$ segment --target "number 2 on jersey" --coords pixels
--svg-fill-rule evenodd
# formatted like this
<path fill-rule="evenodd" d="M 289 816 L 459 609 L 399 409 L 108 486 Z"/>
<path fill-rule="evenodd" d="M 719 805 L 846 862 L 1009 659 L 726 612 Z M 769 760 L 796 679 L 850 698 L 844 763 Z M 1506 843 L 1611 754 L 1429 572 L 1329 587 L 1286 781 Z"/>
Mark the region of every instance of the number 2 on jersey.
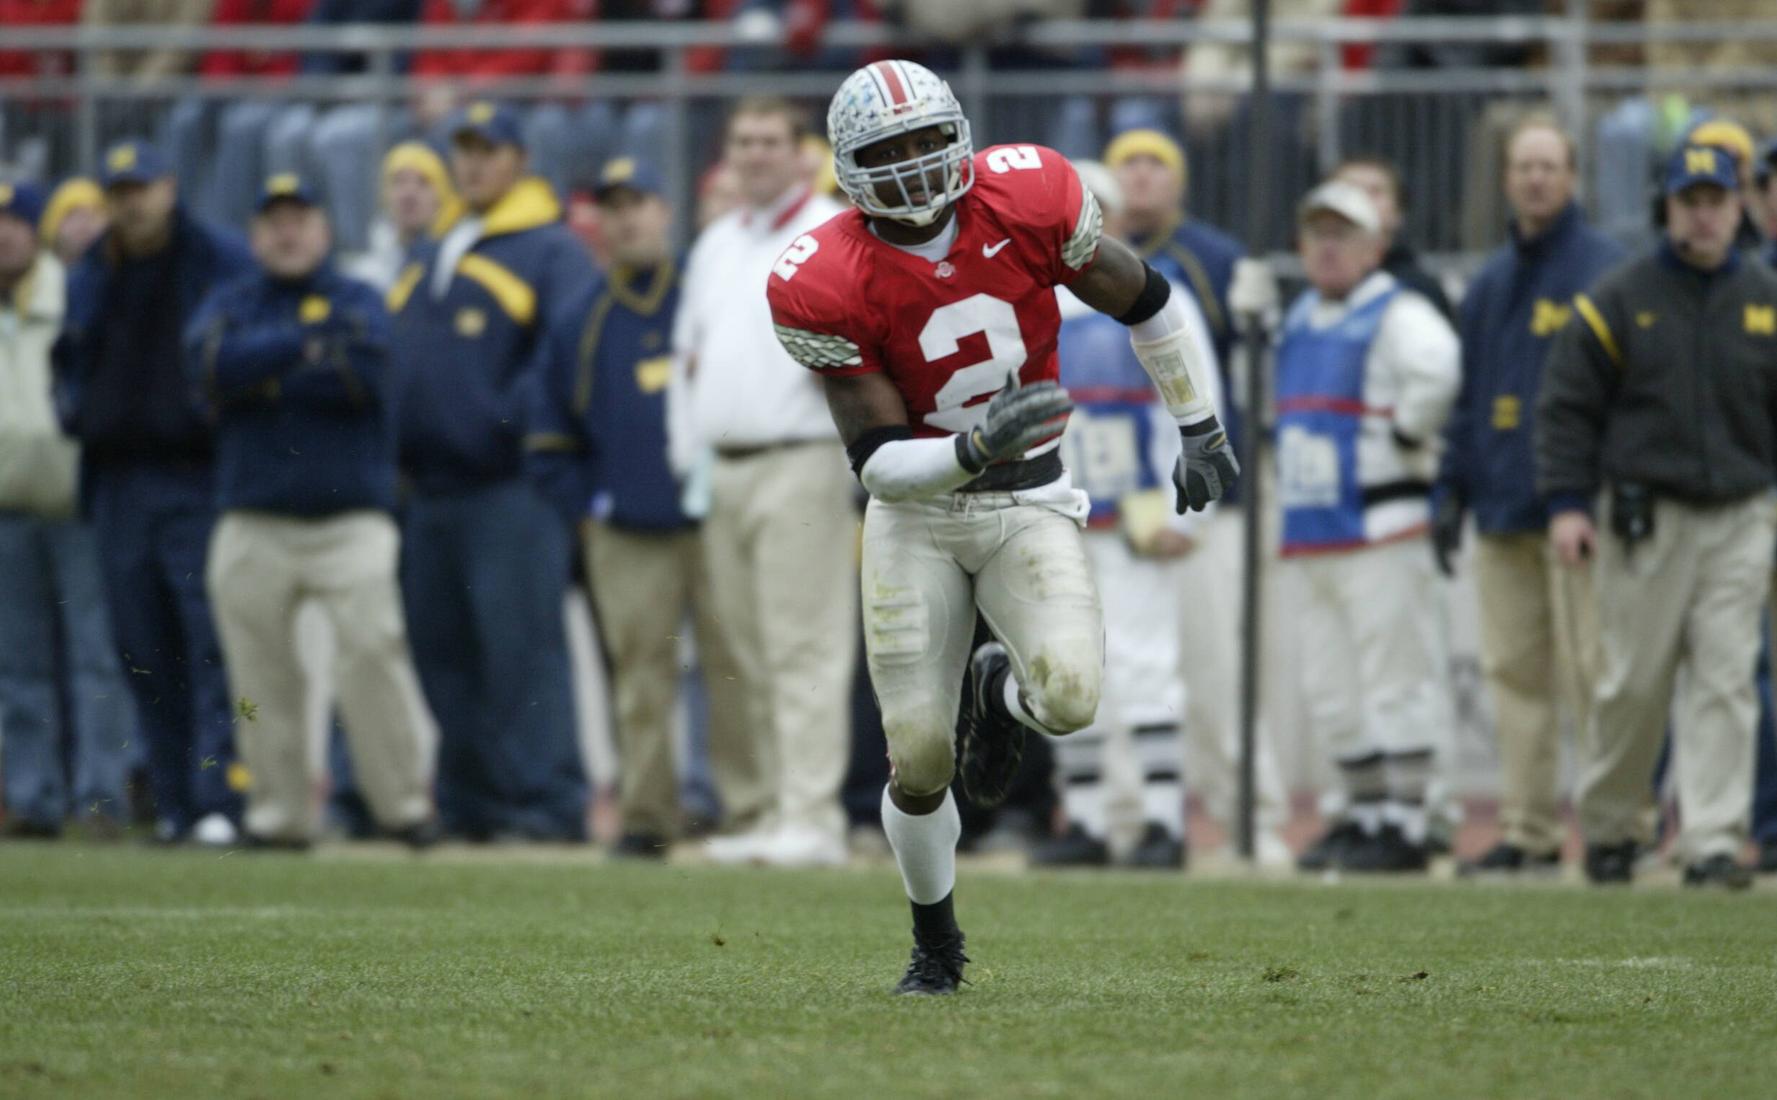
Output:
<path fill-rule="evenodd" d="M 787 281 L 794 277 L 801 265 L 811 258 L 819 248 L 819 241 L 811 235 L 803 233 L 785 251 L 774 266 L 772 271 L 779 277 Z"/>
<path fill-rule="evenodd" d="M 919 345 L 928 363 L 937 361 L 959 352 L 962 339 L 981 332 L 986 337 L 990 358 L 955 370 L 935 396 L 935 411 L 925 417 L 926 425 L 960 434 L 978 425 L 985 413 L 985 404 L 968 405 L 971 400 L 997 392 L 1023 368 L 1028 353 L 1013 305 L 1006 301 L 981 292 L 968 298 L 936 308 L 919 334 Z"/>

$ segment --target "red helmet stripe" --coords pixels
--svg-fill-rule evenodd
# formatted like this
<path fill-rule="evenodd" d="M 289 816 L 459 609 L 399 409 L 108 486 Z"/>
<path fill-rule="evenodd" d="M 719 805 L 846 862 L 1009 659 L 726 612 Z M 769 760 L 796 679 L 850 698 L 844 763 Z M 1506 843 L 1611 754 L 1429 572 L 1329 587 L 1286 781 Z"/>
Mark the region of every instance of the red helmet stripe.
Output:
<path fill-rule="evenodd" d="M 888 103 L 892 106 L 900 106 L 908 102 L 908 89 L 894 61 L 881 61 L 872 66 L 873 71 L 888 93 Z"/>

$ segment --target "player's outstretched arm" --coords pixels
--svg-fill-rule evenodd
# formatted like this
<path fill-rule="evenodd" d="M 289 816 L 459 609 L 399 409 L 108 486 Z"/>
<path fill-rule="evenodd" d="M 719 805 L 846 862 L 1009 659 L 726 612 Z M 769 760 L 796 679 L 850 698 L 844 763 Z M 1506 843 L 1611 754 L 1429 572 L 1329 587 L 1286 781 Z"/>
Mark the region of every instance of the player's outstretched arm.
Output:
<path fill-rule="evenodd" d="M 1132 346 L 1180 428 L 1182 453 L 1174 472 L 1177 511 L 1200 510 L 1221 497 L 1235 483 L 1240 469 L 1213 408 L 1206 378 L 1209 367 L 1201 361 L 1188 328 L 1190 321 L 1181 303 L 1173 299 L 1170 283 L 1120 242 L 1102 238 L 1093 262 L 1070 284 L 1070 290 L 1085 303 L 1131 327 Z"/>
<path fill-rule="evenodd" d="M 968 432 L 951 437 L 914 439 L 903 399 L 892 381 L 882 373 L 856 375 L 823 377 L 824 393 L 855 472 L 870 495 L 887 502 L 922 498 L 955 490 L 974 478 L 992 463 L 1020 457 L 1029 447 L 1061 430 L 1073 404 L 1054 381 L 1003 389 L 989 402 L 984 423 Z"/>

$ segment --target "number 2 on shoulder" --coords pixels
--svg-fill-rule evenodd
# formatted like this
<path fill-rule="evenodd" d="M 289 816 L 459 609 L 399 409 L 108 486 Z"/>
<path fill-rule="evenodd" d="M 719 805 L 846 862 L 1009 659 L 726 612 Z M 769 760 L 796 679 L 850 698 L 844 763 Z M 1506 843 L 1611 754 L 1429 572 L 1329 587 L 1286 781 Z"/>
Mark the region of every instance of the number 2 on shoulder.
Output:
<path fill-rule="evenodd" d="M 785 251 L 774 266 L 773 271 L 779 277 L 787 281 L 794 277 L 801 266 L 816 253 L 819 247 L 819 241 L 811 235 L 803 234 L 796 239 Z"/>
<path fill-rule="evenodd" d="M 1042 168 L 1041 157 L 1036 147 L 1031 145 L 1021 145 L 997 148 L 989 152 L 986 157 L 986 163 L 993 172 L 1002 174 L 1015 170 L 1033 170 Z"/>

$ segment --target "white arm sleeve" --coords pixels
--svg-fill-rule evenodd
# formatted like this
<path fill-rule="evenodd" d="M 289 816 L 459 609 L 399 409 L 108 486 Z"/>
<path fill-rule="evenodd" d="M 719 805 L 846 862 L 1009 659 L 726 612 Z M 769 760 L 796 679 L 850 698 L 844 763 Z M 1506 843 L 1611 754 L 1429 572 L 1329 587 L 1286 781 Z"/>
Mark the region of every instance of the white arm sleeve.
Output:
<path fill-rule="evenodd" d="M 1174 287 L 1164 306 L 1154 316 L 1131 327 L 1132 346 L 1138 359 L 1154 382 L 1168 410 L 1180 426 L 1192 426 L 1216 414 L 1212 403 L 1209 375 L 1216 370 L 1212 359 L 1206 366 L 1201 354 L 1203 339 L 1193 339 L 1192 322 L 1180 298 L 1184 292 Z"/>
<path fill-rule="evenodd" d="M 1422 442 L 1432 441 L 1443 430 L 1460 388 L 1460 341 L 1451 326 L 1428 300 L 1415 293 L 1401 291 L 1390 304 L 1377 332 L 1375 353 L 1396 380 L 1393 420 L 1398 430 L 1410 438 Z"/>
<path fill-rule="evenodd" d="M 1203 375 L 1212 409 L 1225 424 L 1226 407 L 1218 360 L 1208 337 L 1208 326 L 1193 298 L 1179 296 L 1186 294 L 1175 285 L 1172 301 L 1179 302 L 1187 314 L 1188 326 L 1198 359 L 1204 368 Z M 1170 484 L 1171 473 L 1180 451 L 1179 433 L 1170 429 L 1174 423 L 1168 413 L 1156 405 L 1153 410 L 1153 429 L 1150 458 L 1161 484 Z M 1202 530 L 1219 507 L 1219 502 L 1211 502 L 1204 510 L 1172 515 L 1168 520 L 1172 529 L 1189 537 L 1199 538 Z"/>
<path fill-rule="evenodd" d="M 872 496 L 886 503 L 924 498 L 955 490 L 976 476 L 963 467 L 957 457 L 955 437 L 895 440 L 881 445 L 868 459 L 859 473 L 860 481 Z"/>

